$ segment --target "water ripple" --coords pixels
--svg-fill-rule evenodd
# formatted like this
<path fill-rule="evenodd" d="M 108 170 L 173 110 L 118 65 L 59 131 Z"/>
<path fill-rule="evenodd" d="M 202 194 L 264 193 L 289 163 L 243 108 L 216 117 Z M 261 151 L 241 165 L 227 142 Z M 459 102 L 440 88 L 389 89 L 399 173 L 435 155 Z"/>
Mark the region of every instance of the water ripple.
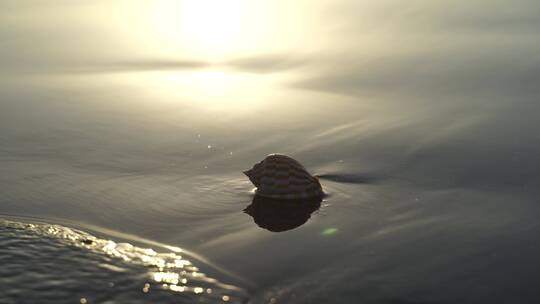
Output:
<path fill-rule="evenodd" d="M 207 275 L 189 261 L 181 248 L 170 247 L 171 252 L 157 252 L 152 249 L 138 247 L 128 243 L 121 243 L 99 238 L 85 232 L 57 225 L 25 223 L 0 219 L 0 282 L 3 288 L 0 298 L 0 303 L 153 303 L 160 302 L 189 303 L 248 303 L 247 293 L 241 288 L 223 283 Z"/>

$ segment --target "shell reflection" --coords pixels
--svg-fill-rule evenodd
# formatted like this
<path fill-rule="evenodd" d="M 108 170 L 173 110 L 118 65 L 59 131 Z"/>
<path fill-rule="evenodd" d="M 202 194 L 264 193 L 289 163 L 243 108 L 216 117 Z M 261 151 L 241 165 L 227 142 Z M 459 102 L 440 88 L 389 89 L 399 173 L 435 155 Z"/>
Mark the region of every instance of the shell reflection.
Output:
<path fill-rule="evenodd" d="M 306 199 L 287 200 L 268 198 L 257 195 L 255 195 L 251 204 L 244 209 L 244 212 L 253 217 L 255 223 L 260 227 L 273 232 L 282 232 L 296 228 L 306 223 L 310 218 L 312 213 L 319 209 L 322 201 L 322 197 Z"/>

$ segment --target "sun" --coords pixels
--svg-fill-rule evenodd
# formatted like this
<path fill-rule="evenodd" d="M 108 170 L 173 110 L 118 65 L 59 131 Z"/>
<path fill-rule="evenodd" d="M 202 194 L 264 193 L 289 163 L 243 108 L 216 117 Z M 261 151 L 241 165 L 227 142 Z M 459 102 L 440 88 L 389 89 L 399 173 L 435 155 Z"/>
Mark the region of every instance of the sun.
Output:
<path fill-rule="evenodd" d="M 168 43 L 207 57 L 213 57 L 231 52 L 240 45 L 249 33 L 249 27 L 245 27 L 246 12 L 249 8 L 248 0 L 158 0 L 153 7 L 153 23 L 158 35 Z"/>
<path fill-rule="evenodd" d="M 305 16 L 305 5 L 310 4 L 311 8 L 316 7 L 316 2 L 307 0 L 289 1 L 247 0 L 149 0 L 144 2 L 139 13 L 144 21 L 134 25 L 130 31 L 143 38 L 144 42 L 152 42 L 152 45 L 144 45 L 145 48 L 156 49 L 160 52 L 175 56 L 187 56 L 208 61 L 223 61 L 228 59 L 259 54 L 280 53 L 287 53 L 293 50 L 317 47 L 322 42 L 320 23 L 315 16 Z"/>

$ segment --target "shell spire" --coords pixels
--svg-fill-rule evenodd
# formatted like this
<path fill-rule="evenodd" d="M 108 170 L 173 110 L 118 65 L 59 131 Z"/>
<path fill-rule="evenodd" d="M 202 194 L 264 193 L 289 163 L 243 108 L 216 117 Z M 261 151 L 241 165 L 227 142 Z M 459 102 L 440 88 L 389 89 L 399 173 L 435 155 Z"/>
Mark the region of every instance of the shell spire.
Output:
<path fill-rule="evenodd" d="M 243 172 L 257 188 L 256 195 L 264 197 L 279 199 L 299 199 L 321 197 L 324 195 L 321 185 L 317 177 L 312 176 L 299 162 L 288 156 L 279 154 L 270 154 L 262 161 L 254 165 L 252 169 Z"/>

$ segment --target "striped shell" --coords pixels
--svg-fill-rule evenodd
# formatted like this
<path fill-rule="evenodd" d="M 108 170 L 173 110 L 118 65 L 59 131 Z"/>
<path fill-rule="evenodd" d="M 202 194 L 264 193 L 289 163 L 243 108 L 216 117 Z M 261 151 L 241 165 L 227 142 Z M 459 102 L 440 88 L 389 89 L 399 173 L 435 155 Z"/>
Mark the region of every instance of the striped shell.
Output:
<path fill-rule="evenodd" d="M 248 176 L 250 180 L 257 188 L 256 194 L 265 197 L 279 199 L 297 199 L 317 197 L 322 197 L 323 193 L 322 188 L 317 177 L 311 176 L 303 166 L 297 161 L 287 156 L 278 154 L 271 154 L 262 161 L 257 164 L 251 169 L 243 173 Z"/>

